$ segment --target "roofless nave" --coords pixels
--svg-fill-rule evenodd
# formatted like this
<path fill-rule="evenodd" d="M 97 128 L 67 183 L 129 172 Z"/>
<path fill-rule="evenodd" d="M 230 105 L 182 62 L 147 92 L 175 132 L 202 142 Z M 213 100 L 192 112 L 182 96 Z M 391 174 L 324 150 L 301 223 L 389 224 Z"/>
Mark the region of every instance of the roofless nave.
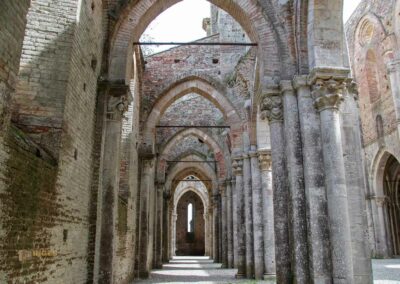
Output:
<path fill-rule="evenodd" d="M 179 277 L 182 282 L 216 279 L 208 269 L 218 268 L 214 261 L 226 268 L 226 281 L 237 279 L 264 279 L 281 283 L 373 283 L 371 257 L 389 258 L 400 254 L 399 133 L 400 110 L 399 23 L 400 2 L 396 0 L 363 1 L 344 28 L 342 22 L 343 0 L 211 0 L 211 17 L 201 22 L 208 35 L 203 39 L 148 56 L 143 56 L 139 39 L 151 21 L 180 0 L 71 0 L 57 1 L 1 0 L 0 15 L 0 283 L 131 283 L 150 276 L 151 271 L 171 261 L 166 267 L 174 269 L 192 258 L 207 272 Z M 162 282 L 173 281 L 153 273 Z"/>

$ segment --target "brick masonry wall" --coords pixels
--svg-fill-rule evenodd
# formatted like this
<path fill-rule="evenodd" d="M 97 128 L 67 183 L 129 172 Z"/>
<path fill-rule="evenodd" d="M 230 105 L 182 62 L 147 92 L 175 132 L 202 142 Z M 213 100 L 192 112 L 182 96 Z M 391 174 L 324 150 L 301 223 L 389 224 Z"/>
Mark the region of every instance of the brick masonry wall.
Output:
<path fill-rule="evenodd" d="M 7 126 L 10 118 L 10 98 L 15 89 L 16 82 L 20 61 L 20 57 L 25 29 L 26 23 L 26 16 L 30 4 L 30 0 L 15 1 L 9 0 L 5 0 L 1 2 L 0 19 L 0 26 L 2 27 L 0 30 L 0 133 Z"/>

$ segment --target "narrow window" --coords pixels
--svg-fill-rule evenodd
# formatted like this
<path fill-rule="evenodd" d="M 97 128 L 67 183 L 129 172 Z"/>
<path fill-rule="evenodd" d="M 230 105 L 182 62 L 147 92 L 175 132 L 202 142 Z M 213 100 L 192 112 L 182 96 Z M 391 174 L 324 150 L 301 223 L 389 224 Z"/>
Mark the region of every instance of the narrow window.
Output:
<path fill-rule="evenodd" d="M 192 203 L 190 203 L 188 204 L 187 213 L 187 232 L 189 233 L 193 233 L 194 231 L 194 209 Z"/>

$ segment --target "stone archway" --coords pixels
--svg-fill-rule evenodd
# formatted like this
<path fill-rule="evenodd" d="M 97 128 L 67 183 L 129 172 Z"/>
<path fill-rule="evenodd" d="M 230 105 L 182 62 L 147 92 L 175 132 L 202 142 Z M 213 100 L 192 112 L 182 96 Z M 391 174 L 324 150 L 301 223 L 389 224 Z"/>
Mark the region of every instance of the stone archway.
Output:
<path fill-rule="evenodd" d="M 384 207 L 386 212 L 385 221 L 385 225 L 387 232 L 387 238 L 390 255 L 395 256 L 400 255 L 400 163 L 394 156 L 390 155 L 387 159 L 383 174 L 383 179 L 381 182 L 383 183 L 384 203 Z"/>
<path fill-rule="evenodd" d="M 171 241 L 172 253 L 174 255 L 191 255 L 202 256 L 210 253 L 206 248 L 210 245 L 209 234 L 209 213 L 208 194 L 206 192 L 197 186 L 187 188 L 183 187 L 179 188 L 175 191 L 174 198 L 173 223 L 172 225 L 173 235 L 174 236 Z M 191 222 L 189 225 L 188 223 L 191 216 Z M 189 205 L 191 205 L 191 209 L 189 209 Z"/>

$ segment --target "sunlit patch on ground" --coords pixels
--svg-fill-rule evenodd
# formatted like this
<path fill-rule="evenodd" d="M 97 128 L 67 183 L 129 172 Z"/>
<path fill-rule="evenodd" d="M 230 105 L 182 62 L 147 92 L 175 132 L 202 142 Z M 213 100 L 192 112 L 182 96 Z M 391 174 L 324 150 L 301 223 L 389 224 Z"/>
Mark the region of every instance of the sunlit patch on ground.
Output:
<path fill-rule="evenodd" d="M 236 269 L 223 269 L 220 264 L 215 263 L 207 257 L 176 257 L 169 263 L 164 265 L 162 270 L 156 270 L 152 271 L 150 279 L 135 281 L 135 283 L 151 283 L 155 284 L 160 283 L 173 283 L 177 284 L 190 283 L 213 284 L 231 283 L 266 284 L 273 284 L 270 282 L 265 281 L 239 280 L 235 279 Z M 400 284 L 400 259 L 390 259 L 386 260 L 373 260 L 374 278 L 374 284 Z"/>

